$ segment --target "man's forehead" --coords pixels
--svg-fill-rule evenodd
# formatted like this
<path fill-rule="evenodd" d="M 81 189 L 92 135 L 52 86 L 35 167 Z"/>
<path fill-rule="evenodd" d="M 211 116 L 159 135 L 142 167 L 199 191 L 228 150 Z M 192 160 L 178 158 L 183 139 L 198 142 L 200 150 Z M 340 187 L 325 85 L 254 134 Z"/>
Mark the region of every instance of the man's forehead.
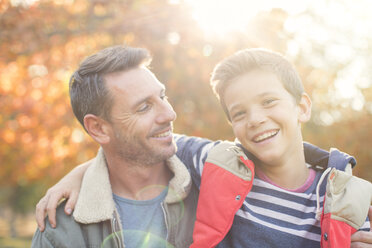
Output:
<path fill-rule="evenodd" d="M 129 71 L 125 71 L 109 75 L 105 79 L 108 85 L 109 89 L 116 99 L 121 100 L 126 99 L 121 103 L 134 107 L 152 98 L 153 97 L 157 97 L 165 92 L 165 85 L 158 81 L 154 74 L 146 68 L 137 68 Z"/>
<path fill-rule="evenodd" d="M 108 85 L 110 87 L 123 90 L 127 88 L 135 88 L 139 89 L 144 88 L 158 88 L 160 87 L 164 89 L 166 87 L 160 82 L 159 82 L 155 75 L 148 69 L 144 67 L 135 68 L 125 71 L 121 71 L 108 74 L 104 76 L 105 81 Z"/>

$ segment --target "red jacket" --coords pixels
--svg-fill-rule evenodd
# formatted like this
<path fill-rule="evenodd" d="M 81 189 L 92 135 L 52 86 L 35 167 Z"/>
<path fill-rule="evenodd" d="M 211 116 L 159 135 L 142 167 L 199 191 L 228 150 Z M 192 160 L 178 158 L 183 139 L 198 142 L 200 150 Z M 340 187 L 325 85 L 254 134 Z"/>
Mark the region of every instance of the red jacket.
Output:
<path fill-rule="evenodd" d="M 214 247 L 223 240 L 230 228 L 233 222 L 235 214 L 242 205 L 247 195 L 251 190 L 254 176 L 254 165 L 252 161 L 248 159 L 242 150 L 234 144 L 229 142 L 222 142 L 210 151 L 204 166 L 201 183 L 196 219 L 193 236 L 194 243 L 189 247 L 194 248 L 205 248 Z M 367 216 L 369 207 L 372 201 L 372 184 L 360 178 L 353 177 L 350 173 L 340 171 L 333 168 L 329 174 L 326 193 L 321 220 L 321 226 L 322 234 L 321 247 L 326 248 L 344 248 L 350 246 L 350 236 L 362 226 Z M 328 171 L 323 174 L 328 174 Z"/>

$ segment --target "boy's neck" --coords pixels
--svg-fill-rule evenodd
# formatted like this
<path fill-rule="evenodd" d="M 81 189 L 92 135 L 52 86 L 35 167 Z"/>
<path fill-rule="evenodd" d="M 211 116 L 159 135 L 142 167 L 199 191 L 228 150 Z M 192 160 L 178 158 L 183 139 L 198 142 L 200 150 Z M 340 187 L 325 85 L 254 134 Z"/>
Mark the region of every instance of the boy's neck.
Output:
<path fill-rule="evenodd" d="M 309 170 L 303 158 L 303 161 L 293 161 L 293 163 L 287 163 L 283 164 L 271 165 L 266 164 L 256 163 L 256 167 L 260 170 L 273 182 L 279 186 L 283 188 L 291 190 L 296 189 L 300 187 L 305 183 L 309 176 Z"/>

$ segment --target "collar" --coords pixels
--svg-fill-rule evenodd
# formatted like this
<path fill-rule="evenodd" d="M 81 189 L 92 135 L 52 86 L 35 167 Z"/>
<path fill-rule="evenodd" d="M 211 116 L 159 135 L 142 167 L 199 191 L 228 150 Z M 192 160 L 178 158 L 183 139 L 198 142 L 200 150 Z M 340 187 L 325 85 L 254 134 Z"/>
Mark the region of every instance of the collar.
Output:
<path fill-rule="evenodd" d="M 74 218 L 77 222 L 85 224 L 96 223 L 112 219 L 115 208 L 115 204 L 113 199 L 111 185 L 109 179 L 109 174 L 104 153 L 101 147 L 84 175 L 78 199 L 73 215 Z M 169 204 L 180 202 L 187 196 L 190 191 L 192 183 L 190 174 L 185 166 L 178 157 L 174 155 L 166 161 L 169 168 L 174 174 L 173 178 L 170 180 L 168 193 L 164 201 Z"/>

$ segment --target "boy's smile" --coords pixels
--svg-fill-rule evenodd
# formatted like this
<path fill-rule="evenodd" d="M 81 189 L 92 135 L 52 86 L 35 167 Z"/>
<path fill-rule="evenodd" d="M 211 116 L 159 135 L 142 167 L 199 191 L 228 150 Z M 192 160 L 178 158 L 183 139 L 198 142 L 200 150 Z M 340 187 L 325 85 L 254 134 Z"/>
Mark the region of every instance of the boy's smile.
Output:
<path fill-rule="evenodd" d="M 301 123 L 306 122 L 310 117 L 308 112 L 311 104 L 303 99 L 297 104 L 294 97 L 288 92 L 275 74 L 266 70 L 256 69 L 234 79 L 226 88 L 223 96 L 231 121 L 234 133 L 244 147 L 259 159 L 259 164 L 271 166 L 274 165 L 278 166 L 290 163 L 296 161 L 298 156 L 303 156 L 302 146 Z"/>
<path fill-rule="evenodd" d="M 253 141 L 257 143 L 262 142 L 268 140 L 272 138 L 278 134 L 279 130 L 278 129 L 276 130 L 271 130 L 264 132 L 253 137 Z"/>

